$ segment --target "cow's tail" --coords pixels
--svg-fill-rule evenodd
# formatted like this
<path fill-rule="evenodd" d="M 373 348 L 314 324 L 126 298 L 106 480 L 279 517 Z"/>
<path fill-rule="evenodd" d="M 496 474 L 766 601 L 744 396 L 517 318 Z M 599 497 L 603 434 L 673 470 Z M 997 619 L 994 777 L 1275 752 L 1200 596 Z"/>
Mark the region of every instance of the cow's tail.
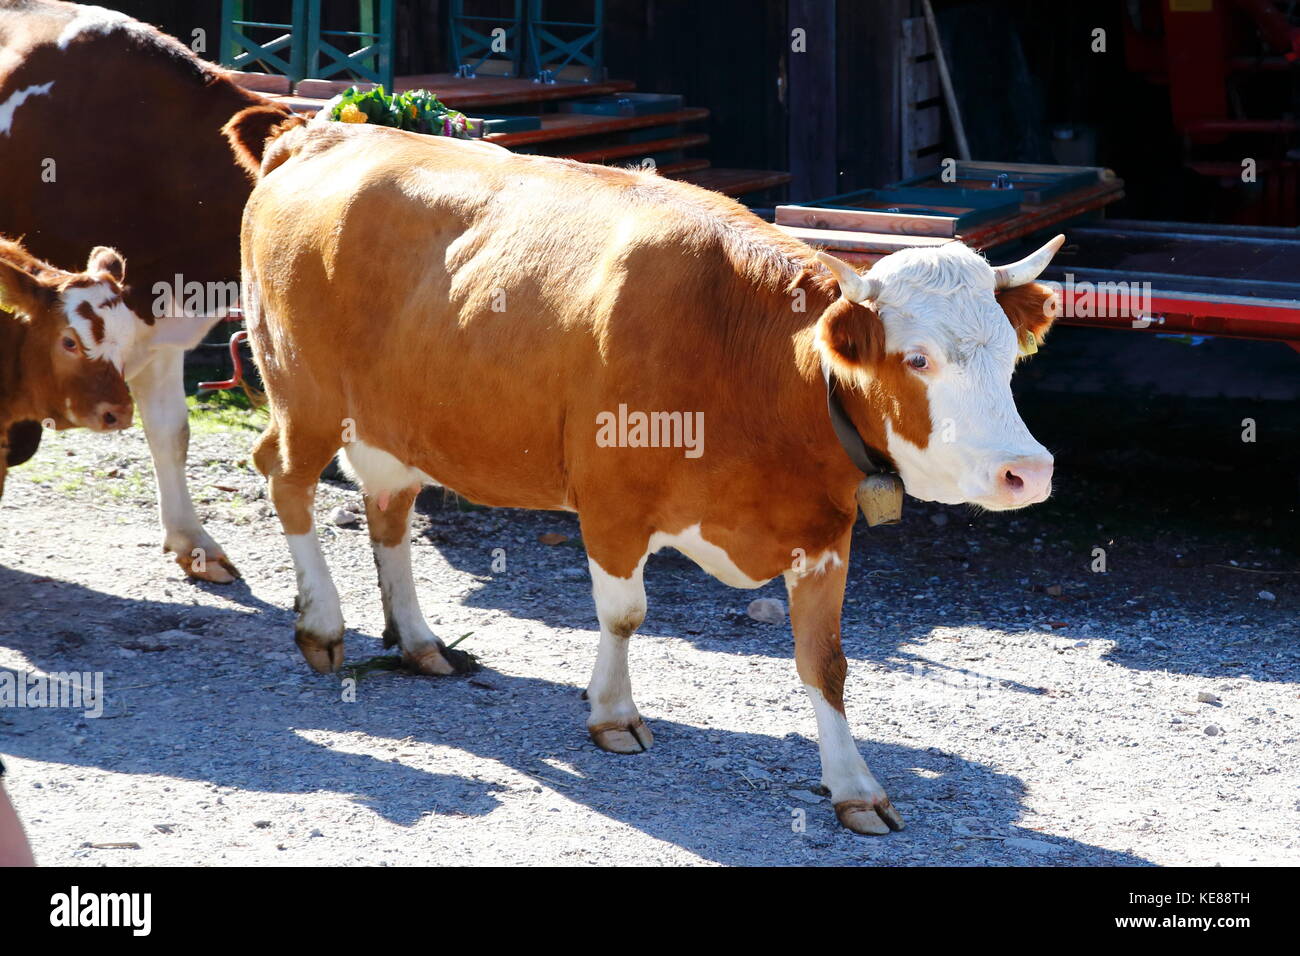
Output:
<path fill-rule="evenodd" d="M 306 117 L 287 113 L 282 107 L 266 104 L 247 108 L 234 115 L 221 130 L 230 144 L 236 162 L 255 180 L 265 175 L 292 155 L 300 135 L 286 135 L 303 128 L 308 121 Z"/>

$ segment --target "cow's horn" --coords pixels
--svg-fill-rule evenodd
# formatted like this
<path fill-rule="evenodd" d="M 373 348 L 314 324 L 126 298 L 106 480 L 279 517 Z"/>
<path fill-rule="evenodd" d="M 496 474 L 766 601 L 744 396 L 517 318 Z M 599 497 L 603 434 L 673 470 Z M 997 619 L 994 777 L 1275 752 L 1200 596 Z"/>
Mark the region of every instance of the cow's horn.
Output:
<path fill-rule="evenodd" d="M 823 251 L 816 253 L 818 260 L 829 269 L 836 279 L 842 295 L 851 302 L 864 303 L 878 298 L 881 288 L 881 280 L 861 275 L 849 264 Z"/>
<path fill-rule="evenodd" d="M 1065 235 L 1058 235 L 1035 252 L 1018 261 L 994 269 L 996 289 L 1004 289 L 1023 285 L 1034 281 L 1046 268 L 1055 254 L 1065 242 Z"/>

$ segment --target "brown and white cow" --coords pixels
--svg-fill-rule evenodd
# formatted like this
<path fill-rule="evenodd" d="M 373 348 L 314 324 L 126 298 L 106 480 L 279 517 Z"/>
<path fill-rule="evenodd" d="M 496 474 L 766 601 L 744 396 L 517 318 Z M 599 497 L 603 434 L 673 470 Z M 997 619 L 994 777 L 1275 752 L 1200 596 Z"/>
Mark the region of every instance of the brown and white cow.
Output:
<path fill-rule="evenodd" d="M 123 429 L 131 424 L 133 407 L 122 372 L 123 362 L 144 324 L 127 306 L 122 296 L 126 264 L 114 248 L 98 247 L 91 251 L 84 273 L 67 273 L 30 255 L 20 244 L 0 237 L 0 492 L 2 496 L 8 467 L 28 457 L 35 448 L 25 429 L 15 432 L 23 439 L 11 447 L 7 438 L 14 423 L 31 421 L 39 427 L 85 427 L 98 431 Z"/>
<path fill-rule="evenodd" d="M 837 439 L 827 414 L 826 362 L 854 427 L 918 497 L 1006 510 L 1041 501 L 1049 495 L 1053 459 L 1024 427 L 1009 385 L 1022 337 L 1041 338 L 1050 323 L 1050 290 L 1033 282 L 1060 242 L 1001 270 L 961 244 L 895 253 L 864 276 L 776 230 L 725 197 L 647 173 L 509 153 L 492 145 L 316 122 L 270 141 L 244 217 L 242 247 L 247 321 L 270 399 L 273 420 L 254 452 L 289 541 L 299 586 L 298 647 L 319 672 L 342 664 L 344 617 L 313 527 L 313 497 L 319 471 L 341 447 L 364 492 L 389 638 L 422 672 L 448 674 L 455 663 L 421 616 L 411 572 L 408 517 L 419 487 L 433 481 L 485 505 L 577 511 L 589 562 L 601 638 L 589 690 L 591 737 L 606 750 L 627 753 L 646 749 L 653 739 L 633 700 L 627 666 L 629 639 L 647 613 L 642 574 L 648 554 L 672 546 L 729 585 L 752 589 L 782 574 L 788 589 L 797 668 L 816 713 L 825 782 L 843 825 L 861 833 L 884 833 L 903 824 L 857 750 L 842 709 L 846 667 L 839 627 L 860 472 Z M 685 448 L 610 436 L 611 415 L 688 414 L 703 422 L 702 441 Z"/>
<path fill-rule="evenodd" d="M 139 333 L 124 358 L 124 372 L 138 404 L 154 462 L 165 546 L 190 575 L 222 583 L 238 574 L 200 523 L 186 485 L 185 468 L 189 432 L 182 376 L 184 352 L 194 346 L 237 298 L 239 217 L 251 185 L 233 161 L 220 129 L 234 114 L 266 100 L 233 84 L 222 70 L 197 58 L 189 49 L 150 26 L 105 8 L 42 0 L 0 3 L 0 179 L 0 232 L 21 236 L 32 253 L 55 263 L 78 261 L 91 241 L 112 244 L 132 263 L 132 284 L 124 293 L 131 311 L 153 323 Z M 282 120 L 288 111 L 268 105 L 267 123 Z M 40 432 L 25 424 L 14 427 L 30 443 Z"/>

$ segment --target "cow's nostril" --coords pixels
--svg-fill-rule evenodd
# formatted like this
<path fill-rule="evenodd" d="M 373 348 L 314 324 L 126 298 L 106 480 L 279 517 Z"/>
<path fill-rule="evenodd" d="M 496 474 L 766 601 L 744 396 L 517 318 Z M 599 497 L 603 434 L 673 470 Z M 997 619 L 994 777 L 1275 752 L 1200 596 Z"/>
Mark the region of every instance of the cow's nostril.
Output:
<path fill-rule="evenodd" d="M 1015 491 L 1021 490 L 1024 486 L 1024 482 L 1021 477 L 1011 470 L 1007 470 L 1004 475 L 1004 479 L 1008 487 Z"/>

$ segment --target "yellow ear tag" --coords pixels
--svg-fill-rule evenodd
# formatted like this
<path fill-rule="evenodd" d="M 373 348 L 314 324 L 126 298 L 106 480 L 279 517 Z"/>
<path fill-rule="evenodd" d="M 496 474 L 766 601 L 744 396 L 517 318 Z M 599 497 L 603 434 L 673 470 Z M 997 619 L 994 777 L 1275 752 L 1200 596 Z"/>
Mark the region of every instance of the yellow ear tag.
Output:
<path fill-rule="evenodd" d="M 1019 338 L 1019 357 L 1026 357 L 1035 354 L 1038 350 L 1038 345 L 1036 337 L 1032 331 L 1026 329 L 1021 332 Z"/>
<path fill-rule="evenodd" d="M 0 310 L 11 314 L 15 311 L 15 307 L 0 301 Z"/>

